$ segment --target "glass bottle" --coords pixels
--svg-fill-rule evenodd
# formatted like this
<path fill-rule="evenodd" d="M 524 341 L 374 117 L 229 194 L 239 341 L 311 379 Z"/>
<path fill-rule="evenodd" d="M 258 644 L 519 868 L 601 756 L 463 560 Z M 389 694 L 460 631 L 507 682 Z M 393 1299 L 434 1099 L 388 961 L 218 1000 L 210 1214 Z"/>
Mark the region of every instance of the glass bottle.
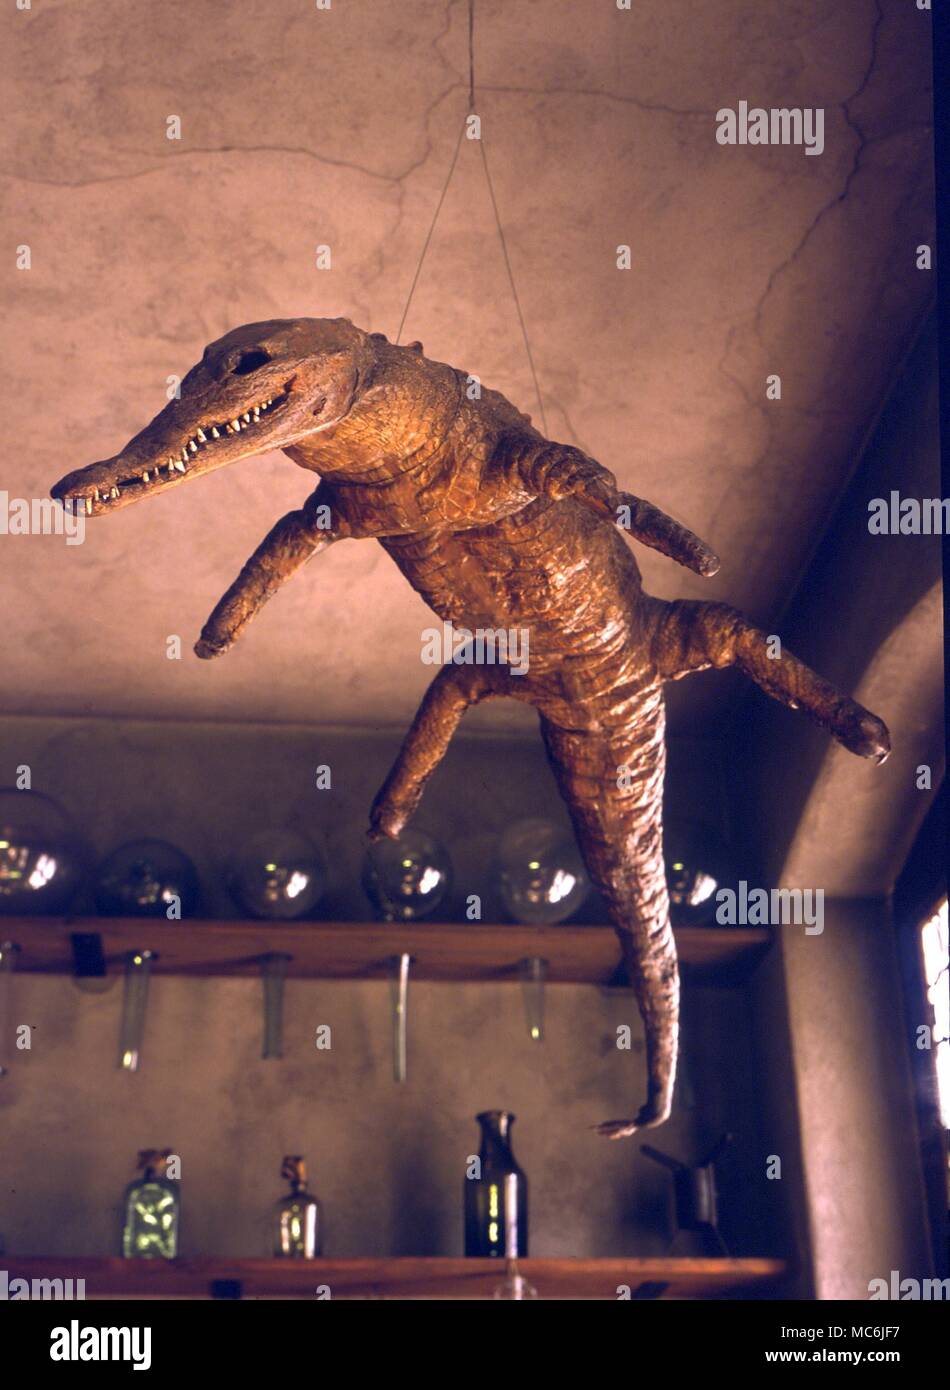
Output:
<path fill-rule="evenodd" d="M 173 1259 L 177 1257 L 179 1244 L 180 1208 L 179 1183 L 167 1176 L 168 1161 L 173 1158 L 172 1150 L 140 1152 L 136 1166 L 142 1170 L 142 1176 L 131 1183 L 125 1192 L 122 1253 L 125 1258 L 154 1258 Z"/>
<path fill-rule="evenodd" d="M 279 1257 L 302 1258 L 309 1259 L 321 1255 L 321 1229 L 319 1203 L 315 1196 L 307 1192 L 307 1179 L 305 1162 L 302 1156 L 285 1156 L 280 1176 L 290 1183 L 290 1192 L 278 1201 L 275 1253 Z"/>
<path fill-rule="evenodd" d="M 527 1178 L 516 1162 L 510 1146 L 510 1132 L 515 1116 L 509 1112 L 497 1110 L 479 1113 L 476 1118 L 481 1127 L 481 1144 L 476 1172 L 466 1176 L 464 1194 L 465 1216 L 465 1256 L 527 1257 L 528 1252 L 528 1190 Z"/>

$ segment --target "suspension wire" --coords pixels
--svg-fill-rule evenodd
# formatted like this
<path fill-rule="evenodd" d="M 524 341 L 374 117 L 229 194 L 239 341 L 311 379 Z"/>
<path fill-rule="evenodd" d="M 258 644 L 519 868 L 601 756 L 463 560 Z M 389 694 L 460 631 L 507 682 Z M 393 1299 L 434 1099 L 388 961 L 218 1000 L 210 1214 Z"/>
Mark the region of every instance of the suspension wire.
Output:
<path fill-rule="evenodd" d="M 428 230 L 411 284 L 395 341 L 399 344 L 412 301 L 435 228 L 457 164 L 462 141 L 467 129 L 469 118 L 476 110 L 474 40 L 475 0 L 468 0 L 469 87 L 468 96 L 468 111 L 461 125 L 450 165 Z M 484 138 L 479 130 L 479 141 L 483 168 L 510 289 L 519 323 L 539 409 L 543 432 L 547 433 L 544 404 L 521 303 L 517 290 L 492 178 Z"/>
<path fill-rule="evenodd" d="M 489 167 L 485 141 L 481 138 L 480 143 L 483 165 L 508 278 L 516 311 L 520 325 L 527 358 L 538 402 L 540 416 L 543 432 L 547 435 L 547 428 L 543 400 L 525 321 L 512 270 L 505 236 L 501 221 Z"/>
<path fill-rule="evenodd" d="M 474 53 L 474 34 L 475 0 L 469 0 L 468 18 L 469 50 L 469 73 L 470 77 L 469 88 L 469 112 L 475 112 L 475 76 Z"/>
<path fill-rule="evenodd" d="M 400 342 L 404 326 L 423 265 L 448 189 L 458 158 L 467 123 L 467 117 L 462 121 L 451 162 L 434 214 L 425 239 L 419 261 L 414 274 L 395 340 L 396 346 Z"/>

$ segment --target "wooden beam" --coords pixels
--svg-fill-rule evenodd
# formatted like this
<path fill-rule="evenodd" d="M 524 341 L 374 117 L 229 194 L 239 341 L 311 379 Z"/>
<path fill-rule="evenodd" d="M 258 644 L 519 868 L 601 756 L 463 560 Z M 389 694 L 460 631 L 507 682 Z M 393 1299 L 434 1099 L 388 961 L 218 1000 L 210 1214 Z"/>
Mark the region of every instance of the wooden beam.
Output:
<path fill-rule="evenodd" d="M 4 1257 L 9 1279 L 85 1279 L 85 1299 L 117 1297 L 234 1297 L 254 1298 L 269 1297 L 317 1298 L 319 1289 L 329 1288 L 331 1298 L 377 1296 L 396 1298 L 438 1297 L 455 1298 L 490 1298 L 506 1274 L 503 1259 L 437 1257 L 318 1259 L 180 1259 L 175 1261 L 77 1257 L 9 1256 Z M 625 1289 L 633 1299 L 641 1288 L 649 1288 L 651 1297 L 715 1297 L 767 1290 L 788 1273 L 785 1261 L 774 1259 L 609 1258 L 605 1259 L 528 1259 L 518 1260 L 518 1270 L 543 1298 L 618 1300 Z"/>
<path fill-rule="evenodd" d="M 621 954 L 612 928 L 592 926 L 544 926 L 422 923 L 400 924 L 325 922 L 241 922 L 94 918 L 74 919 L 0 918 L 0 932 L 20 946 L 17 971 L 65 975 L 73 972 L 72 936 L 98 934 L 108 969 L 119 969 L 129 951 L 149 949 L 157 954 L 153 973 L 195 976 L 256 976 L 261 955 L 273 952 L 288 954 L 287 977 L 349 980 L 385 978 L 391 958 L 405 951 L 413 957 L 413 980 L 446 981 L 476 980 L 517 981 L 519 961 L 537 955 L 547 960 L 550 982 L 608 985 L 616 976 Z M 675 933 L 682 963 L 701 976 L 727 971 L 742 974 L 758 962 L 770 939 L 767 929 L 737 928 L 682 928 Z"/>

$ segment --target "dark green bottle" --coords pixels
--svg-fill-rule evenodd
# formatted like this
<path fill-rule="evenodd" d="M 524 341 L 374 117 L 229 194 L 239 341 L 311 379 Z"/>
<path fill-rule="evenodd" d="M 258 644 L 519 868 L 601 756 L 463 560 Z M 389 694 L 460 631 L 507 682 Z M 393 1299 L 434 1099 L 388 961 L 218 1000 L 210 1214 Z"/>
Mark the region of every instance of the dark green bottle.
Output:
<path fill-rule="evenodd" d="M 510 1134 L 515 1115 L 504 1111 L 487 1111 L 475 1116 L 481 1127 L 481 1145 L 477 1163 L 471 1163 L 466 1174 L 464 1193 L 465 1223 L 465 1256 L 527 1257 L 528 1252 L 528 1202 L 527 1179 L 515 1160 L 510 1143 Z"/>
<path fill-rule="evenodd" d="M 125 1191 L 122 1253 L 125 1258 L 154 1258 L 175 1259 L 179 1252 L 180 1199 L 178 1181 L 167 1177 L 169 1162 L 174 1156 L 171 1150 L 146 1150 L 140 1152 L 136 1166 L 142 1170 L 142 1177 L 132 1182 Z"/>

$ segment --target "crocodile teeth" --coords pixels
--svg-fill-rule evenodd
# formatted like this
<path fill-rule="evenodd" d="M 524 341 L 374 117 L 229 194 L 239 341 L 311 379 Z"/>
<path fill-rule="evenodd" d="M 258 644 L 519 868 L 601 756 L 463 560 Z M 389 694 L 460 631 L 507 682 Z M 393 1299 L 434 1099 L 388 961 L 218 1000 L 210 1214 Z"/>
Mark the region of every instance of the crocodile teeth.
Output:
<path fill-rule="evenodd" d="M 147 470 L 142 473 L 141 477 L 143 482 L 147 484 L 150 482 L 150 476 Z"/>
<path fill-rule="evenodd" d="M 236 418 L 230 422 L 232 428 L 235 432 L 240 430 L 240 421 Z"/>
<path fill-rule="evenodd" d="M 187 470 L 185 463 L 176 460 L 175 466 L 176 470 L 182 474 L 186 472 Z"/>
<path fill-rule="evenodd" d="M 111 489 L 111 496 L 114 498 L 119 498 L 120 494 L 119 486 L 113 486 Z"/>
<path fill-rule="evenodd" d="M 196 437 L 199 441 L 203 443 L 207 441 L 207 437 L 204 432 L 201 428 L 199 428 Z"/>
<path fill-rule="evenodd" d="M 92 500 L 88 495 L 84 499 L 85 506 L 85 510 L 87 514 L 91 514 L 93 509 L 93 504 Z"/>
<path fill-rule="evenodd" d="M 218 427 L 212 426 L 212 437 L 216 439 L 220 437 L 220 433 L 217 428 Z"/>
<path fill-rule="evenodd" d="M 189 442 L 189 447 L 193 453 L 197 452 L 198 447 L 194 440 Z"/>

